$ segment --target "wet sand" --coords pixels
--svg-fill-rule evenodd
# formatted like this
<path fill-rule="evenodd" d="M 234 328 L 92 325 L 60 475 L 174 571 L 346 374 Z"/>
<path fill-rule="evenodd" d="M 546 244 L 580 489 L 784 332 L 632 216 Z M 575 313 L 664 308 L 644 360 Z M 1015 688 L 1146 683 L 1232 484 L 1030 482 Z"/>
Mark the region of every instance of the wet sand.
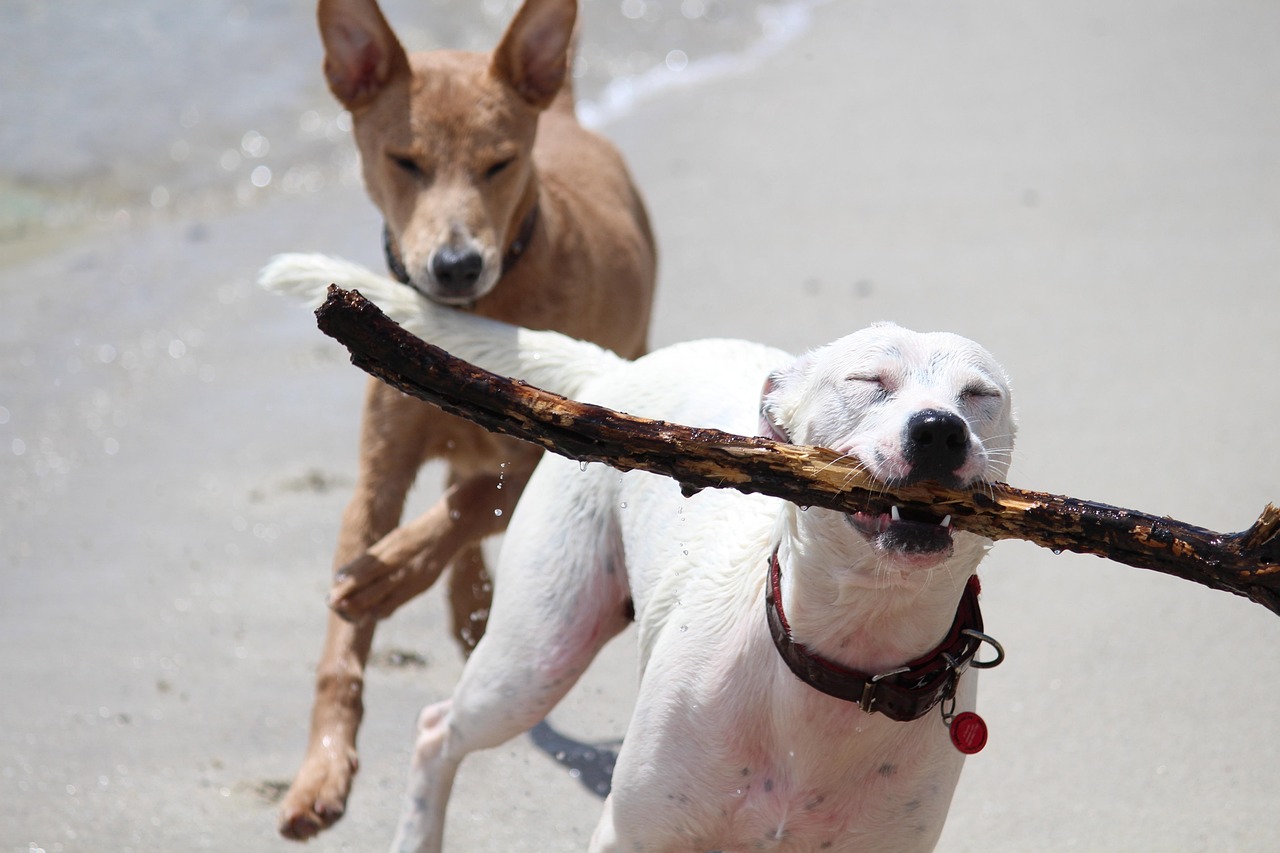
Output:
<path fill-rule="evenodd" d="M 937 4 L 900 0 L 820 6 L 814 29 L 757 69 L 648 102 L 605 130 L 624 148 L 650 205 L 664 254 L 654 344 L 715 335 L 750 338 L 801 351 L 878 319 L 966 334 L 990 348 L 1012 374 L 1021 425 L 1012 483 L 1164 514 L 1219 530 L 1242 529 L 1280 492 L 1280 395 L 1269 372 L 1280 364 L 1280 100 L 1280 10 L 1263 4 Z M 275 835 L 273 798 L 301 757 L 335 524 L 352 484 L 361 377 L 297 306 L 253 289 L 252 275 L 273 252 L 323 250 L 377 265 L 379 220 L 357 187 L 335 187 L 307 199 L 282 199 L 239 213 L 115 227 L 12 259 L 0 272 L 0 641 L 8 702 L 0 703 L 0 850 L 294 850 Z M 1105 561 L 1001 542 L 983 568 L 986 627 L 1009 651 L 1008 663 L 983 675 L 979 704 L 992 732 L 987 750 L 967 761 L 940 851 L 1265 851 L 1280 847 L 1271 811 L 1279 793 L 1280 620 L 1251 602 Z M 392 835 L 416 709 L 447 694 L 461 667 L 434 591 L 383 626 L 368 683 L 361 770 L 347 817 L 308 850 L 380 850 Z M 450 850 L 584 850 L 600 801 L 525 737 L 467 762 L 450 805 Z M 628 634 L 621 637 L 552 719 L 579 740 L 609 742 L 623 733 L 635 679 Z M 413 505 L 422 508 L 438 494 L 439 472 L 427 471 Z"/>

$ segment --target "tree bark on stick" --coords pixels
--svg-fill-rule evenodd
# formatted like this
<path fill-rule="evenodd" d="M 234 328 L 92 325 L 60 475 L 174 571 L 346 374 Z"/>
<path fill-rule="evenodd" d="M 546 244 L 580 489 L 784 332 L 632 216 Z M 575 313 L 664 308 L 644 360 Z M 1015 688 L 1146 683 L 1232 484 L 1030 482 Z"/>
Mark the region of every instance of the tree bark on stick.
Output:
<path fill-rule="evenodd" d="M 705 488 L 729 488 L 774 496 L 804 506 L 816 506 L 844 512 L 885 512 L 891 504 L 951 515 L 955 527 L 996 540 L 1018 538 L 1054 550 L 1098 555 L 1127 565 L 1156 571 L 1249 598 L 1280 615 L 1280 509 L 1269 503 L 1252 527 L 1237 533 L 1218 533 L 1168 518 L 1069 497 L 1029 491 L 996 482 L 961 491 L 930 483 L 894 487 L 870 478 L 857 463 L 825 448 L 798 446 L 636 417 L 567 399 L 519 381 L 498 376 L 452 356 L 403 330 L 360 294 L 332 286 L 326 302 L 316 311 L 320 329 L 347 347 L 355 365 L 395 387 L 493 431 L 521 438 L 570 459 L 662 474 L 676 479 L 688 495 Z"/>

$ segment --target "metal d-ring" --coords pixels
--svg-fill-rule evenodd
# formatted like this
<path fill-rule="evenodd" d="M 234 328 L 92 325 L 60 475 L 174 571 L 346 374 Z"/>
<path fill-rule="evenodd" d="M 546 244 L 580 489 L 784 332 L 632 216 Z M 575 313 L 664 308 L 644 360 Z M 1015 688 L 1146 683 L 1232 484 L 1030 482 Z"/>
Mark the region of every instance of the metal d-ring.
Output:
<path fill-rule="evenodd" d="M 989 635 L 974 629 L 963 629 L 961 634 L 990 645 L 996 651 L 996 657 L 988 661 L 979 661 L 976 656 L 971 660 L 970 665 L 977 669 L 988 669 L 999 665 L 1005 658 L 1005 652 L 1001 644 Z"/>

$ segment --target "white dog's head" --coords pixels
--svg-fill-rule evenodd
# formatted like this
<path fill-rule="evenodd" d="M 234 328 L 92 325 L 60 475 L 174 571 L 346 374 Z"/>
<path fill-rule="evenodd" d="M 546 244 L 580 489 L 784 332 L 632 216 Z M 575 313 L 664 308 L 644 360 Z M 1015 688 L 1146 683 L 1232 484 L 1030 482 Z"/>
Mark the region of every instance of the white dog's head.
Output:
<path fill-rule="evenodd" d="M 872 476 L 890 485 L 930 481 L 961 488 L 1006 478 L 1016 430 L 1007 376 L 991 355 L 974 342 L 950 333 L 916 333 L 887 322 L 869 327 L 805 355 L 768 377 L 761 402 L 761 434 L 796 444 L 822 446 L 856 457 Z M 885 514 L 858 513 L 845 516 L 852 527 L 884 558 L 920 567 L 940 563 L 952 554 L 952 531 L 947 517 L 908 517 L 895 510 Z"/>

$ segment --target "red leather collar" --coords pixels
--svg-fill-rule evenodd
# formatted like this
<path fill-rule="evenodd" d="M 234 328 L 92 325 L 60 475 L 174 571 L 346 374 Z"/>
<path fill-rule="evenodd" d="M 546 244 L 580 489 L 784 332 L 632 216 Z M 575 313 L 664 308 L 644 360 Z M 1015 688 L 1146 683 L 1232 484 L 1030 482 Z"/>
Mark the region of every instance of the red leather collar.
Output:
<path fill-rule="evenodd" d="M 978 601 L 980 585 L 976 575 L 970 578 L 960 601 L 954 621 L 946 637 L 936 648 L 921 658 L 890 671 L 874 675 L 851 669 L 817 655 L 793 640 L 781 603 L 781 568 L 776 552 L 770 557 L 766 604 L 766 612 L 775 647 L 796 677 L 824 694 L 857 704 L 867 713 L 878 712 L 896 721 L 912 721 L 922 717 L 942 702 L 953 697 L 960 675 L 970 666 L 988 668 L 1002 662 L 1003 653 L 998 644 L 982 633 L 983 623 Z M 974 658 L 983 642 L 990 642 L 999 655 L 992 661 L 978 661 Z"/>

